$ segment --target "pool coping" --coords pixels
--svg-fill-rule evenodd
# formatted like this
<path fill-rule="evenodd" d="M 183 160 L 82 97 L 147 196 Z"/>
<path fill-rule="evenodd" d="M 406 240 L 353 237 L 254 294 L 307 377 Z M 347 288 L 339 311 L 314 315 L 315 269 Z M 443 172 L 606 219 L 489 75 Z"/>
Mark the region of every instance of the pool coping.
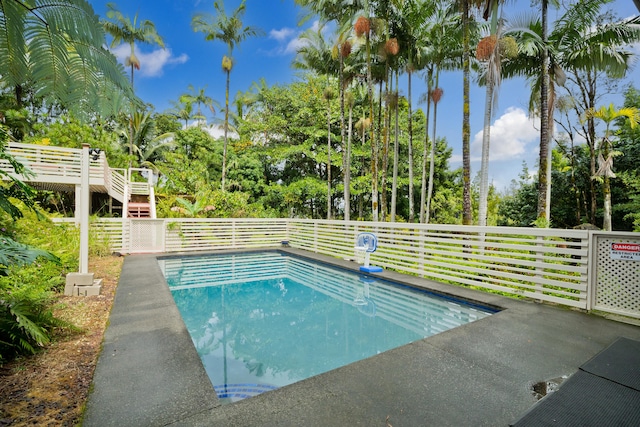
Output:
<path fill-rule="evenodd" d="M 477 321 L 273 391 L 229 405 L 220 405 L 160 270 L 156 258 L 214 253 L 247 252 L 234 250 L 196 253 L 133 255 L 126 257 L 96 370 L 83 422 L 85 426 L 133 425 L 144 426 L 184 425 L 188 426 L 229 425 L 240 426 L 271 425 L 443 425 L 509 425 L 537 402 L 530 388 L 533 383 L 573 373 L 582 364 L 621 336 L 640 340 L 640 327 L 616 322 L 574 310 L 510 298 L 387 271 L 374 276 L 503 309 L 498 313 Z M 356 271 L 359 266 L 353 262 L 290 248 L 281 248 L 285 252 Z"/>

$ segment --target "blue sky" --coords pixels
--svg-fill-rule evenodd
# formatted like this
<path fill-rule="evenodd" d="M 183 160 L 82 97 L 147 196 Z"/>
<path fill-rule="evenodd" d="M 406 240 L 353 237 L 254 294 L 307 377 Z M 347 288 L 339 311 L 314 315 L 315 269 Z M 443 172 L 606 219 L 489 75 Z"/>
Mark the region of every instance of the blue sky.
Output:
<path fill-rule="evenodd" d="M 157 111 L 166 111 L 191 84 L 197 89 L 206 88 L 206 93 L 223 106 L 225 91 L 225 76 L 221 68 L 221 60 L 226 51 L 226 45 L 218 41 L 206 42 L 202 33 L 195 33 L 191 28 L 192 15 L 199 12 L 213 13 L 213 0 L 130 0 L 116 2 L 120 12 L 133 18 L 137 12 L 140 19 L 151 19 L 165 42 L 165 50 L 149 45 L 136 46 L 136 54 L 141 62 L 141 69 L 135 73 L 135 91 L 144 101 L 153 104 Z M 300 34 L 315 23 L 312 19 L 302 26 L 297 25 L 304 13 L 292 0 L 247 0 L 244 24 L 261 28 L 265 35 L 259 38 L 249 38 L 234 50 L 234 66 L 231 76 L 231 98 L 239 91 L 246 91 L 263 77 L 269 85 L 289 83 L 296 80 L 297 71 L 291 67 Z M 508 187 L 512 179 L 517 179 L 525 161 L 530 171 L 535 171 L 538 151 L 539 132 L 535 122 L 527 117 L 529 92 L 526 82 L 519 80 L 504 80 L 500 89 L 498 105 L 492 123 L 489 177 L 499 190 Z M 447 73 L 440 78 L 444 95 L 438 106 L 437 137 L 445 137 L 453 150 L 452 169 L 461 165 L 461 126 L 462 78 L 460 73 Z M 479 171 L 484 109 L 485 89 L 472 85 L 471 102 L 472 177 Z M 632 0 L 616 0 L 608 5 L 619 17 L 627 17 L 639 13 Z M 508 3 L 505 13 L 508 18 L 530 10 L 528 0 Z M 108 1 L 100 0 L 89 0 L 97 14 L 104 18 Z M 619 93 L 612 93 L 602 100 L 603 106 L 613 102 L 619 106 L 623 100 Z M 422 80 L 414 79 L 414 99 L 427 90 Z M 640 86 L 640 72 L 637 65 L 626 80 Z M 112 49 L 122 62 L 129 53 L 128 45 Z M 225 7 L 229 15 L 241 0 L 225 0 Z M 636 47 L 634 51 L 640 55 L 640 47 Z M 553 18 L 556 11 L 550 9 Z"/>

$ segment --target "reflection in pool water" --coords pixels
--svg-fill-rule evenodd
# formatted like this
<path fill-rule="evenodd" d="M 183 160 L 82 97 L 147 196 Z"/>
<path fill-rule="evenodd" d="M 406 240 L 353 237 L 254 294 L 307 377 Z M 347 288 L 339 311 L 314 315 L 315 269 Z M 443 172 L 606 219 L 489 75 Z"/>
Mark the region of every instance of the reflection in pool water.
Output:
<path fill-rule="evenodd" d="M 445 299 L 406 287 L 277 252 L 262 252 L 160 259 L 160 264 L 181 314 L 218 396 L 224 401 L 236 401 L 319 374 L 490 315 L 492 311 L 449 299 Z"/>

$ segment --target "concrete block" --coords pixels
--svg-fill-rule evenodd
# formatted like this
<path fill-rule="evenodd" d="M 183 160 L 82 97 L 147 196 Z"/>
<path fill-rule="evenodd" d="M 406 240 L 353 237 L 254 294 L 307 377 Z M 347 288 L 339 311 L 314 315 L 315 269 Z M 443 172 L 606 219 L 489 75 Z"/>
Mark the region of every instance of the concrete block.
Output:
<path fill-rule="evenodd" d="M 102 279 L 97 281 L 96 280 L 97 284 L 86 286 L 74 286 L 74 291 L 73 296 L 91 296 L 100 295 Z"/>
<path fill-rule="evenodd" d="M 67 295 L 76 295 L 74 289 L 75 286 L 89 286 L 93 285 L 94 279 L 94 273 L 68 273 L 66 277 L 65 289 L 64 294 Z"/>

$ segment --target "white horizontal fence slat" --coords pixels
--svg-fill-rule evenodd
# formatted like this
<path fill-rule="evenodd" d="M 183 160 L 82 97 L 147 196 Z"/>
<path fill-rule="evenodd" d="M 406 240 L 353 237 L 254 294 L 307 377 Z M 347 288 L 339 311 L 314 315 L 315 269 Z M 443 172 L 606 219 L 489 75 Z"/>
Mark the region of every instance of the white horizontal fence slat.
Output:
<path fill-rule="evenodd" d="M 487 227 L 444 225 L 295 219 L 253 218 L 249 219 L 233 218 L 205 219 L 172 218 L 154 220 L 136 219 L 137 226 L 143 225 L 145 221 L 153 221 L 163 239 L 154 243 L 159 246 L 145 251 L 183 252 L 280 247 L 285 240 L 291 247 L 344 259 L 355 259 L 355 244 L 357 233 L 370 232 L 376 234 L 378 241 L 377 251 L 371 254 L 371 264 L 402 273 L 447 283 L 586 309 L 596 305 L 598 309 L 628 313 L 636 309 L 636 302 L 621 309 L 610 308 L 608 303 L 603 303 L 607 290 L 599 290 L 597 295 L 589 286 L 592 280 L 604 274 L 591 266 L 598 261 L 588 259 L 596 249 L 590 247 L 593 231 L 502 227 Z M 91 225 L 99 238 L 109 239 L 111 249 L 132 253 L 136 251 L 135 239 L 144 237 L 144 232 L 131 233 L 131 221 L 119 219 L 95 219 Z M 628 282 L 636 290 L 639 262 L 623 264 L 632 269 Z M 600 258 L 609 256 L 606 248 Z M 627 295 L 616 291 L 622 300 Z M 627 237 L 634 233 L 622 233 Z"/>
<path fill-rule="evenodd" d="M 165 219 L 166 229 L 165 252 L 214 250 L 221 249 L 242 249 L 280 246 L 282 241 L 287 239 L 287 227 L 286 220 L 278 219 Z"/>
<path fill-rule="evenodd" d="M 101 244 L 106 244 L 111 251 L 121 252 L 123 247 L 123 222 L 121 218 L 101 218 L 92 220 L 90 224 L 90 235 Z"/>
<path fill-rule="evenodd" d="M 589 232 L 582 230 L 556 230 L 525 228 L 483 227 L 469 227 L 417 224 L 298 220 L 292 219 L 290 223 L 289 241 L 291 246 L 302 249 L 337 257 L 353 258 L 355 238 L 359 232 L 374 232 L 378 238 L 378 250 L 371 254 L 371 264 L 400 272 L 430 279 L 518 296 L 522 296 L 587 309 L 588 250 Z"/>

